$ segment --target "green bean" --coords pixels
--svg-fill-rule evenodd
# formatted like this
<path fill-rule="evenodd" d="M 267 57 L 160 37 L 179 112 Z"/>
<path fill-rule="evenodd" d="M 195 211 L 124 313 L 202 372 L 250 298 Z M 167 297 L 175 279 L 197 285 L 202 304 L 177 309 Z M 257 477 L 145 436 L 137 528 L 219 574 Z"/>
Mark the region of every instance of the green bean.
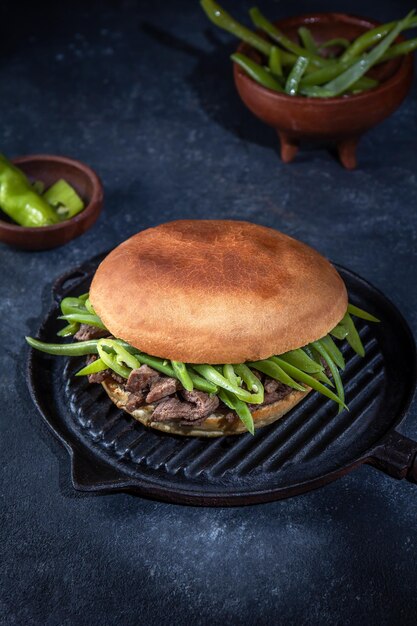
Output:
<path fill-rule="evenodd" d="M 80 370 L 74 375 L 78 376 L 84 376 L 100 372 L 109 369 L 107 365 L 100 357 L 91 363 L 90 363 Z"/>
<path fill-rule="evenodd" d="M 243 389 L 233 385 L 220 373 L 212 366 L 207 364 L 193 364 L 192 367 L 202 376 L 219 387 L 231 392 L 236 395 L 239 399 L 249 403 L 254 403 L 253 400 L 257 395 Z"/>
<path fill-rule="evenodd" d="M 235 411 L 249 432 L 254 436 L 254 424 L 252 415 L 246 403 L 240 400 L 234 395 L 230 392 L 224 389 L 219 389 L 219 397 L 224 403 L 227 407 Z"/>
<path fill-rule="evenodd" d="M 320 340 L 327 352 L 339 368 L 343 370 L 345 367 L 345 361 L 343 355 L 333 340 L 328 334 Z M 314 341 L 312 345 L 315 345 Z"/>
<path fill-rule="evenodd" d="M 65 337 L 72 336 L 78 331 L 80 326 L 79 323 L 74 322 L 67 325 L 59 331 L 57 332 L 57 336 L 61 337 Z"/>
<path fill-rule="evenodd" d="M 347 39 L 343 38 L 336 38 L 329 40 L 319 45 L 319 50 L 328 48 L 333 47 L 342 47 L 346 49 L 349 47 L 351 42 Z"/>
<path fill-rule="evenodd" d="M 274 359 L 282 368 L 288 374 L 295 379 L 309 386 L 323 395 L 336 402 L 340 405 L 341 403 L 346 409 L 347 407 L 340 400 L 338 396 L 326 387 L 311 376 L 305 373 L 282 360 L 275 356 Z"/>
<path fill-rule="evenodd" d="M 309 59 L 307 57 L 299 56 L 297 60 L 288 76 L 285 86 L 285 92 L 290 95 L 293 96 L 297 95 L 301 79 L 309 63 Z"/>
<path fill-rule="evenodd" d="M 344 53 L 341 59 L 343 61 L 358 57 L 359 56 L 368 49 L 376 44 L 394 29 L 395 29 L 398 24 L 397 20 L 376 27 L 367 31 L 357 38 Z M 405 28 L 413 28 L 417 26 L 417 18 L 413 18 Z"/>
<path fill-rule="evenodd" d="M 89 292 L 82 294 L 79 296 L 78 295 L 78 300 L 83 301 L 81 302 L 85 302 L 89 297 Z"/>
<path fill-rule="evenodd" d="M 270 53 L 268 61 L 268 65 L 271 72 L 275 75 L 281 77 L 283 76 L 282 65 L 282 56 L 281 51 L 277 46 L 273 46 Z"/>
<path fill-rule="evenodd" d="M 367 312 L 362 309 L 351 304 L 348 304 L 348 307 L 347 312 L 350 314 L 362 319 L 373 322 L 378 323 L 380 322 L 380 319 Z"/>
<path fill-rule="evenodd" d="M 233 53 L 230 58 L 241 67 L 242 67 L 249 76 L 259 84 L 269 89 L 279 92 L 283 92 L 283 90 L 277 79 L 263 67 L 245 55 L 238 53 Z"/>
<path fill-rule="evenodd" d="M 246 385 L 248 390 L 253 393 L 251 403 L 262 403 L 264 400 L 264 388 L 262 383 L 256 375 L 251 371 L 247 365 L 243 364 L 235 364 L 234 368 L 239 377 L 243 380 Z"/>
<path fill-rule="evenodd" d="M 301 56 L 308 57 L 311 61 L 312 64 L 321 67 L 328 65 L 329 61 L 318 55 L 312 55 L 309 51 L 293 42 L 292 40 L 287 37 L 263 15 L 257 7 L 254 7 L 249 11 L 253 24 L 265 32 L 274 41 L 280 44 L 284 48 L 297 56 Z"/>
<path fill-rule="evenodd" d="M 280 358 L 286 361 L 292 365 L 306 372 L 306 373 L 315 374 L 323 371 L 323 366 L 314 360 L 302 349 L 297 349 L 280 355 Z"/>
<path fill-rule="evenodd" d="M 260 52 L 269 57 L 272 46 L 269 42 L 238 22 L 219 5 L 213 0 L 201 0 L 200 3 L 208 18 L 217 26 L 229 32 L 247 43 Z"/>
<path fill-rule="evenodd" d="M 378 62 L 381 63 L 393 59 L 399 56 L 409 54 L 417 49 L 417 37 L 391 46 Z"/>
<path fill-rule="evenodd" d="M 309 53 L 316 56 L 318 52 L 316 43 L 314 39 L 310 30 L 303 26 L 298 29 L 298 34 L 303 46 Z"/>
<path fill-rule="evenodd" d="M 26 341 L 31 347 L 48 354 L 63 356 L 80 356 L 98 353 L 97 346 L 98 340 L 94 340 L 64 344 L 58 344 L 46 343 L 30 337 L 25 337 Z"/>
<path fill-rule="evenodd" d="M 323 363 L 321 356 L 317 351 L 311 343 L 309 346 L 305 346 L 304 349 L 310 354 L 312 359 L 318 364 L 323 367 Z M 324 371 L 311 375 L 315 378 L 321 382 L 331 387 L 334 387 L 334 385 L 330 378 L 329 379 L 325 372 Z M 298 368 L 301 369 L 303 368 Z"/>
<path fill-rule="evenodd" d="M 287 374 L 279 364 L 274 361 L 272 356 L 270 359 L 253 362 L 247 364 L 252 368 L 259 371 L 272 378 L 286 385 L 299 391 L 307 391 L 304 387 L 300 385 Z"/>
<path fill-rule="evenodd" d="M 84 313 L 73 313 L 65 315 L 59 316 L 58 319 L 62 319 L 71 322 L 75 322 L 82 323 L 100 328 L 106 330 L 105 327 L 98 316 L 87 313 L 83 314 Z"/>
<path fill-rule="evenodd" d="M 367 53 L 360 57 L 358 61 L 333 80 L 325 84 L 323 88 L 326 92 L 330 92 L 332 97 L 338 96 L 344 92 L 350 87 L 370 69 L 387 50 L 391 44 L 402 30 L 408 27 L 413 13 L 409 13 L 404 19 L 400 20 L 397 24 L 371 52 Z"/>
<path fill-rule="evenodd" d="M 176 376 L 186 390 L 191 391 L 193 390 L 193 383 L 191 378 L 184 363 L 182 362 L 171 360 L 171 364 Z"/>
<path fill-rule="evenodd" d="M 345 403 L 345 396 L 343 384 L 337 367 L 331 356 L 321 340 L 314 342 L 315 348 L 326 362 L 329 368 L 335 383 L 337 394 L 339 398 L 341 403 L 338 410 L 339 414 L 343 410 L 343 406 Z"/>
<path fill-rule="evenodd" d="M 349 344 L 352 348 L 358 355 L 362 357 L 365 355 L 365 351 L 362 342 L 351 317 L 348 312 L 346 313 L 341 323 L 345 326 L 348 332 L 346 339 Z"/>

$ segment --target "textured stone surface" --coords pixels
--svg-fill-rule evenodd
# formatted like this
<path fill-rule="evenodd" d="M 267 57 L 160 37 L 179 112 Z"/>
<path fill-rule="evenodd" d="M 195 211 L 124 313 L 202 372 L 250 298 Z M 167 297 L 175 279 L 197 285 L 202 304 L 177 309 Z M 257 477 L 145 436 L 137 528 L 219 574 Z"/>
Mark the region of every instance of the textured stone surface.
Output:
<path fill-rule="evenodd" d="M 304 149 L 290 167 L 278 161 L 276 137 L 243 107 L 234 90 L 228 56 L 235 44 L 230 37 L 211 28 L 195 2 L 127 1 L 82 2 L 78 1 L 51 4 L 48 18 L 41 4 L 33 2 L 23 25 L 21 4 L 4 1 L 0 9 L 1 150 L 11 156 L 40 152 L 62 153 L 82 159 L 98 170 L 105 185 L 105 209 L 97 225 L 83 237 L 58 250 L 33 254 L 0 247 L 0 327 L 1 519 L 2 572 L 0 624 L 214 624 L 226 618 L 230 624 L 416 624 L 417 491 L 411 484 L 398 482 L 366 467 L 323 489 L 292 500 L 238 509 L 200 509 L 156 503 L 125 495 L 93 497 L 75 493 L 70 486 L 68 456 L 44 427 L 26 389 L 24 334 L 36 332 L 40 319 L 49 306 L 51 283 L 61 272 L 116 244 L 141 228 L 178 217 L 245 218 L 278 228 L 309 243 L 334 260 L 357 271 L 387 293 L 417 332 L 416 253 L 417 224 L 416 145 L 417 129 L 416 86 L 398 113 L 363 138 L 358 151 L 360 170 L 347 173 L 327 151 L 315 148 Z M 386 20 L 405 15 L 413 3 L 383 0 L 376 9 L 371 0 L 352 0 L 336 7 Z M 260 3 L 270 16 L 336 8 L 331 0 L 292 2 Z M 415 438 L 417 429 L 417 410 L 415 402 L 402 430 Z M 226 2 L 240 18 L 251 3 Z"/>

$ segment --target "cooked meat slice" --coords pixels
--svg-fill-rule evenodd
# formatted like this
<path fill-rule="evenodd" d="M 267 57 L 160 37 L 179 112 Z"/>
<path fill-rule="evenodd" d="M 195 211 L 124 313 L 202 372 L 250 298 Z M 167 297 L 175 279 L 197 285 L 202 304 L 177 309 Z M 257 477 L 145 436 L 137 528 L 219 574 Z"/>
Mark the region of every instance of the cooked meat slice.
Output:
<path fill-rule="evenodd" d="M 120 384 L 124 384 L 127 380 L 120 376 L 109 368 L 99 372 L 88 375 L 88 381 L 91 383 L 97 383 L 99 384 L 105 381 L 106 379 L 111 378 Z M 97 359 L 97 355 L 88 355 L 86 365 L 89 365 Z"/>
<path fill-rule="evenodd" d="M 187 419 L 192 420 L 192 416 L 194 405 L 190 403 L 181 401 L 177 398 L 168 398 L 161 401 L 156 407 L 152 415 L 152 421 L 168 421 L 182 419 Z"/>
<path fill-rule="evenodd" d="M 167 396 L 174 394 L 181 386 L 178 380 L 168 377 L 161 377 L 160 379 L 153 383 L 149 392 L 146 397 L 146 402 L 150 404 L 159 400 Z"/>
<path fill-rule="evenodd" d="M 79 330 L 75 333 L 74 338 L 79 341 L 84 341 L 101 338 L 109 336 L 109 332 L 105 329 L 97 328 L 97 327 L 85 324 L 81 324 Z"/>
<path fill-rule="evenodd" d="M 151 418 L 155 421 L 166 421 L 182 419 L 188 422 L 195 422 L 206 418 L 219 406 L 219 400 L 217 396 L 210 396 L 204 392 L 196 391 L 190 391 L 182 390 L 181 393 L 187 401 L 182 401 L 177 398 L 168 398 L 160 402 L 157 406 Z"/>
<path fill-rule="evenodd" d="M 154 370 L 147 365 L 143 364 L 137 369 L 132 370 L 129 377 L 126 387 L 126 390 L 134 393 L 138 391 L 143 391 L 147 389 L 160 378 L 160 375 Z"/>
<path fill-rule="evenodd" d="M 133 411 L 145 404 L 145 395 L 144 393 L 139 391 L 140 392 L 130 393 L 128 399 L 126 403 L 126 410 L 131 411 Z"/>
<path fill-rule="evenodd" d="M 195 390 L 192 391 L 182 390 L 181 393 L 184 398 L 195 405 L 195 419 L 202 417 L 206 417 L 215 411 L 219 405 L 219 398 L 215 395 L 210 395 L 204 392 Z"/>

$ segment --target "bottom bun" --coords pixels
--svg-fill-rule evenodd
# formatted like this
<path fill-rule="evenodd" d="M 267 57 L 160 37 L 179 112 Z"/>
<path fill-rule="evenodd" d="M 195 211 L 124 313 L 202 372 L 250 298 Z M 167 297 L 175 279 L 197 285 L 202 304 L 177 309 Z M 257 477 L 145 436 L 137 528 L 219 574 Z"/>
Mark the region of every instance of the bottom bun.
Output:
<path fill-rule="evenodd" d="M 156 405 L 147 405 L 132 411 L 125 410 L 128 397 L 128 393 L 116 381 L 106 380 L 102 384 L 109 397 L 117 407 L 124 410 L 144 425 L 171 434 L 189 436 L 217 437 L 247 432 L 246 428 L 239 418 L 231 422 L 226 419 L 224 414 L 214 413 L 207 417 L 204 422 L 197 425 L 186 425 L 180 424 L 176 421 L 166 421 L 162 422 L 152 421 L 152 415 Z M 255 429 L 265 426 L 281 418 L 301 401 L 311 390 L 311 388 L 304 392 L 293 390 L 283 399 L 257 409 L 252 413 Z"/>

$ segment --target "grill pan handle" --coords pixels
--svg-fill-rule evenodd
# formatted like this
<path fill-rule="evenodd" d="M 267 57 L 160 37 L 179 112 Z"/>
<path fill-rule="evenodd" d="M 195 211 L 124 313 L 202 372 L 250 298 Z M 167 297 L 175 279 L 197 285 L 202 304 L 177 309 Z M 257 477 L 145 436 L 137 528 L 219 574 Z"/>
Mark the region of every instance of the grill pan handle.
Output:
<path fill-rule="evenodd" d="M 399 479 L 406 479 L 413 483 L 417 484 L 417 442 L 406 437 L 394 430 L 385 439 L 373 452 L 371 457 L 369 463 L 393 477 Z"/>

